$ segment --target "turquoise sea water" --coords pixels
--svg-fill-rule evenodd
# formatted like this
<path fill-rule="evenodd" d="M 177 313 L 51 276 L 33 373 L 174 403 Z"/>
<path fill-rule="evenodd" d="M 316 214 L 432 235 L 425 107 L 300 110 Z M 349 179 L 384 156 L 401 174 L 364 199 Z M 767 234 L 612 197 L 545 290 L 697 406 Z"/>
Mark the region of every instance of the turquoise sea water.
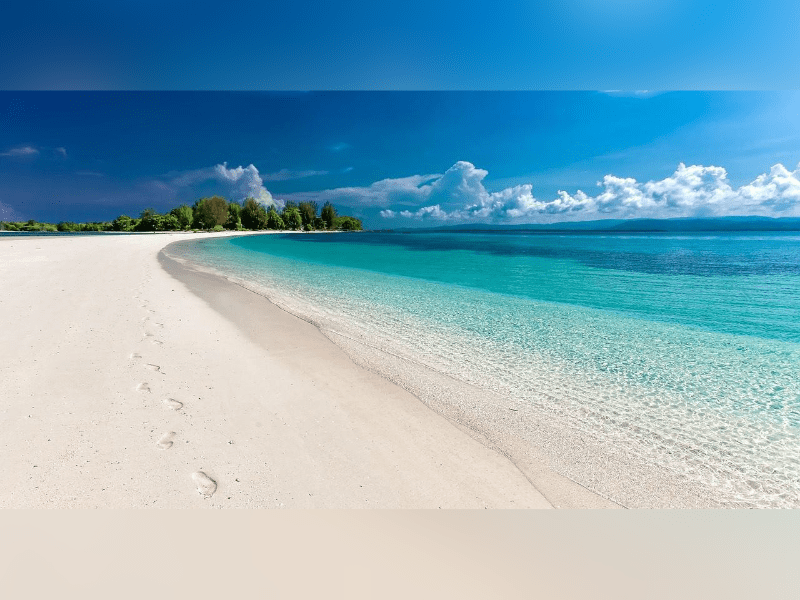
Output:
<path fill-rule="evenodd" d="M 180 242 L 169 253 L 217 270 L 258 289 L 279 304 L 331 331 L 338 332 L 523 404 L 528 403 L 569 417 L 577 426 L 631 448 L 648 460 L 704 485 L 725 501 L 753 506 L 800 506 L 800 235 L 642 235 L 466 233 L 271 235 Z"/>

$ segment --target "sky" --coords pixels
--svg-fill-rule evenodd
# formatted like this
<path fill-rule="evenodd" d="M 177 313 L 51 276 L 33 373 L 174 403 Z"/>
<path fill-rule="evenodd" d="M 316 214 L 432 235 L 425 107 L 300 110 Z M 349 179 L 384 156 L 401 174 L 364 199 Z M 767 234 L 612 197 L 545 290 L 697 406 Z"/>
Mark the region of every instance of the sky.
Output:
<path fill-rule="evenodd" d="M 536 223 L 587 219 L 741 214 L 796 216 L 798 209 L 800 51 L 799 2 L 744 3 L 721 0 L 520 0 L 474 1 L 298 0 L 284 3 L 244 0 L 226 4 L 181 0 L 161 1 L 31 0 L 4 4 L 0 38 L 0 219 L 103 220 L 152 208 L 162 210 L 215 193 L 237 201 L 251 195 L 267 205 L 303 200 L 328 201 L 374 228 L 470 223 Z"/>
<path fill-rule="evenodd" d="M 146 207 L 164 211 L 215 193 L 239 202 L 250 195 L 266 205 L 307 200 L 333 203 L 339 213 L 357 216 L 371 229 L 469 223 L 535 223 L 614 218 L 751 215 L 800 217 L 800 92 L 606 92 L 525 91 L 521 92 L 218 92 L 0 91 L 0 220 L 110 220 L 121 214 L 136 216 Z"/>
<path fill-rule="evenodd" d="M 760 2 L 717 0 L 466 0 L 455 2 L 431 0 L 294 0 L 288 3 L 247 0 L 223 3 L 200 0 L 70 0 L 4 1 L 0 29 L 0 89 L 53 90 L 113 89 L 118 90 L 359 90 L 660 89 L 798 89 L 800 3 L 795 0 Z"/>

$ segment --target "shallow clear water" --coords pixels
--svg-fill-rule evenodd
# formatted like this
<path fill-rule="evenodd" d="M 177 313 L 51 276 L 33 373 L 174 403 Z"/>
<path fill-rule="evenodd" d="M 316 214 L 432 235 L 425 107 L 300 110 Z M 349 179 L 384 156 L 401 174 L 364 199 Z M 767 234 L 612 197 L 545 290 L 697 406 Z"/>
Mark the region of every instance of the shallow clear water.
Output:
<path fill-rule="evenodd" d="M 522 403 L 529 403 L 570 418 L 576 426 L 635 450 L 649 460 L 709 487 L 720 499 L 758 506 L 800 506 L 800 235 L 604 235 L 435 233 L 367 234 L 273 235 L 180 242 L 169 253 L 207 266 L 259 288 L 279 304 L 329 330 L 336 331 Z"/>

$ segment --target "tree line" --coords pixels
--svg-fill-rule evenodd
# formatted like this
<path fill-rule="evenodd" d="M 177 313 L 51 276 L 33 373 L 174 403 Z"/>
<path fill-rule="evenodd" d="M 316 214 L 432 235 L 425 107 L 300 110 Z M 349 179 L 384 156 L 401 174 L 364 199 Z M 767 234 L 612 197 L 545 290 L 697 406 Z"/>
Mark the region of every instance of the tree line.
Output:
<path fill-rule="evenodd" d="M 142 232 L 196 230 L 300 230 L 304 231 L 323 230 L 357 231 L 363 228 L 360 220 L 350 216 L 340 216 L 330 202 L 326 202 L 320 210 L 316 201 L 287 202 L 279 213 L 273 205 L 268 208 L 249 197 L 241 204 L 234 201 L 229 202 L 219 195 L 200 199 L 191 206 L 184 204 L 173 209 L 167 213 L 161 214 L 150 208 L 143 210 L 137 219 L 123 214 L 110 222 L 77 223 L 64 221 L 57 224 L 43 223 L 32 220 L 25 222 L 14 222 L 0 221 L 0 229 L 12 231 L 50 231 L 73 232 L 99 231 Z"/>

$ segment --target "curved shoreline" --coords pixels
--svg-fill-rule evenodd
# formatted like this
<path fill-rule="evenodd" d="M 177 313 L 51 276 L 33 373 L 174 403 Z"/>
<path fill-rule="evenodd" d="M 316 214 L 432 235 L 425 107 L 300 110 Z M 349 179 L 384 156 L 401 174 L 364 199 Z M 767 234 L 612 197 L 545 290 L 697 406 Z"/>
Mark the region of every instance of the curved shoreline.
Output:
<path fill-rule="evenodd" d="M 329 344 L 346 355 L 355 369 L 364 369 L 376 375 L 391 385 L 396 385 L 413 395 L 414 399 L 431 412 L 431 416 L 444 417 L 449 423 L 492 452 L 496 453 L 513 465 L 553 507 L 566 508 L 619 508 L 618 504 L 549 469 L 542 460 L 529 456 L 522 465 L 518 454 L 512 454 L 483 435 L 473 426 L 444 404 L 432 404 L 423 399 L 403 381 L 380 369 L 365 359 L 365 352 L 354 352 L 353 348 L 344 343 L 336 333 L 324 330 L 312 322 L 273 302 L 263 294 L 225 276 L 204 270 L 200 265 L 184 264 L 170 257 L 167 245 L 159 254 L 159 262 L 166 272 L 185 285 L 224 317 L 232 322 L 257 343 L 265 343 L 266 332 L 249 330 L 247 324 L 256 322 L 267 313 L 274 316 L 276 309 L 291 318 L 306 323 L 318 331 Z"/>
<path fill-rule="evenodd" d="M 279 308 L 316 326 L 322 334 L 345 352 L 354 363 L 398 385 L 412 394 L 421 402 L 481 443 L 506 457 L 556 506 L 573 507 L 612 507 L 649 508 L 680 507 L 689 508 L 723 506 L 698 485 L 630 453 L 543 411 L 516 404 L 510 410 L 506 399 L 403 358 L 342 333 L 322 327 L 288 307 L 277 304 Z M 216 273 L 221 282 L 247 290 L 275 306 L 274 302 L 265 291 L 244 281 Z M 206 272 L 202 265 L 195 265 Z"/>
<path fill-rule="evenodd" d="M 551 503 L 503 456 L 490 450 L 394 384 L 357 365 L 315 327 L 271 305 L 263 298 L 217 278 L 194 274 L 202 299 L 161 267 L 157 255 L 167 243 L 210 235 L 164 235 L 4 238 L 0 245 L 0 270 L 7 285 L 0 287 L 0 304 L 12 317 L 0 333 L 0 376 L 4 401 L 0 411 L 0 443 L 7 451 L 0 465 L 0 508 L 551 508 Z M 209 305 L 218 302 L 247 321 L 242 328 Z"/>
<path fill-rule="evenodd" d="M 373 435 L 395 434 L 384 430 L 385 418 L 396 411 L 398 399 L 405 405 L 412 401 L 414 411 L 426 424 L 414 425 L 427 431 L 426 436 L 435 430 L 437 435 L 455 431 L 483 454 L 488 453 L 499 468 L 496 473 L 488 472 L 479 464 L 474 465 L 476 473 L 480 478 L 489 481 L 500 477 L 494 485 L 507 486 L 502 481 L 508 478 L 506 471 L 510 469 L 540 498 L 539 507 L 565 506 L 553 501 L 539 487 L 540 482 L 531 480 L 528 474 L 495 448 L 476 437 L 474 432 L 432 409 L 407 391 L 373 370 L 355 362 L 343 348 L 312 323 L 271 302 L 268 298 L 226 277 L 187 265 L 169 257 L 166 246 L 159 252 L 158 260 L 165 272 L 184 285 L 268 354 L 279 354 L 293 362 L 303 362 L 311 355 L 323 353 L 325 360 L 333 360 L 342 375 L 359 380 L 379 381 L 378 388 L 374 384 L 361 389 L 338 390 L 352 397 L 353 404 L 369 411 L 374 422 L 368 423 Z M 609 507 L 614 505 L 574 483 L 564 479 L 560 496 L 567 499 L 566 506 L 588 508 Z M 449 447 L 444 439 L 436 443 L 436 452 L 461 454 L 464 450 Z M 293 337 L 291 347 L 286 348 L 287 334 Z M 511 506 L 523 506 L 513 499 Z M 405 442 L 415 444 L 414 440 L 410 437 Z M 423 484 L 423 476 L 417 484 Z"/>
<path fill-rule="evenodd" d="M 3 383 L 4 408 L 0 411 L 0 440 L 8 452 L 0 467 L 0 507 L 333 508 L 427 508 L 610 507 L 607 496 L 627 507 L 705 506 L 686 484 L 650 465 L 633 462 L 613 444 L 598 445 L 589 433 L 569 428 L 555 416 L 515 404 L 403 358 L 345 336 L 348 332 L 319 328 L 259 294 L 227 279 L 186 268 L 179 280 L 163 269 L 158 255 L 170 242 L 230 236 L 226 233 L 112 236 L 2 237 L 0 268 L 6 285 L 0 288 L 0 304 L 12 318 L 0 334 L 0 379 Z"/>

